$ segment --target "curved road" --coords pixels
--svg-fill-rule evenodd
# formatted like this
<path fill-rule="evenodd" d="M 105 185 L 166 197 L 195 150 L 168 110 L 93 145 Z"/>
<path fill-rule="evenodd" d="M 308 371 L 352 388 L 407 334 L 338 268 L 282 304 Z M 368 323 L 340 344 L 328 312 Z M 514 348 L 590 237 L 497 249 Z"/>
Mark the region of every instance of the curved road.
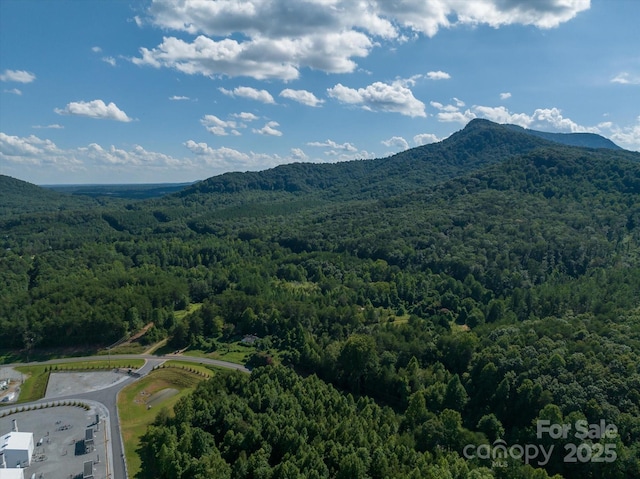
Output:
<path fill-rule="evenodd" d="M 30 403 L 21 403 L 20 406 L 52 401 L 77 400 L 85 400 L 103 405 L 106 410 L 110 426 L 110 436 L 112 455 L 110 462 L 111 478 L 128 478 L 126 467 L 117 406 L 117 395 L 126 386 L 151 372 L 153 368 L 168 360 L 177 360 L 235 370 L 246 373 L 250 372 L 247 368 L 241 365 L 224 361 L 206 358 L 177 355 L 169 355 L 157 356 L 146 354 L 138 355 L 111 355 L 110 360 L 125 359 L 145 359 L 145 364 L 137 370 L 135 375 L 128 376 L 125 380 L 106 388 L 90 392 L 48 399 L 44 398 Z M 105 355 L 83 357 L 67 358 L 38 362 L 21 363 L 1 365 L 5 367 L 58 364 L 82 361 L 109 360 Z"/>

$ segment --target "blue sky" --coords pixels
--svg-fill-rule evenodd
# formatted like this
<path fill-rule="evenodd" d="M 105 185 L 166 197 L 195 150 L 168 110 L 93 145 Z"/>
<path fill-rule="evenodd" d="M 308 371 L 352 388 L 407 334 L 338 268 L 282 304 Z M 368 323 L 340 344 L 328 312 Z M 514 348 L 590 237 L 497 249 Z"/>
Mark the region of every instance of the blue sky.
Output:
<path fill-rule="evenodd" d="M 401 150 L 444 139 L 475 117 L 547 131 L 600 133 L 626 149 L 640 151 L 640 0 L 369 0 L 244 0 L 70 1 L 2 0 L 0 4 L 0 173 L 38 184 L 117 183 L 155 183 L 193 181 L 230 171 L 262 170 L 293 161 L 328 162 L 388 156 Z"/>

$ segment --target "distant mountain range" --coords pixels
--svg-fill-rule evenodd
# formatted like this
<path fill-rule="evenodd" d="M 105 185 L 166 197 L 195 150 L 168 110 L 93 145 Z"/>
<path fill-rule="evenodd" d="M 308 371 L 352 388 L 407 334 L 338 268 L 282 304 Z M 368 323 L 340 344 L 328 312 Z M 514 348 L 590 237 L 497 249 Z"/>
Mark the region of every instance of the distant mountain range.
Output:
<path fill-rule="evenodd" d="M 215 176 L 193 184 L 180 183 L 127 185 L 48 185 L 41 188 L 0 174 L 0 199 L 4 208 L 31 208 L 47 210 L 75 204 L 68 196 L 100 198 L 144 199 L 175 195 L 183 197 L 213 193 L 228 195 L 245 191 L 313 193 L 322 198 L 363 199 L 392 195 L 441 183 L 445 180 L 502 161 L 507 157 L 558 144 L 575 147 L 613 150 L 625 155 L 631 154 L 608 139 L 594 133 L 552 133 L 526 129 L 515 125 L 500 125 L 487 120 L 474 119 L 466 127 L 440 142 L 413 148 L 385 158 L 334 163 L 293 163 L 258 172 L 232 172 Z M 63 195 L 52 194 L 52 190 Z"/>

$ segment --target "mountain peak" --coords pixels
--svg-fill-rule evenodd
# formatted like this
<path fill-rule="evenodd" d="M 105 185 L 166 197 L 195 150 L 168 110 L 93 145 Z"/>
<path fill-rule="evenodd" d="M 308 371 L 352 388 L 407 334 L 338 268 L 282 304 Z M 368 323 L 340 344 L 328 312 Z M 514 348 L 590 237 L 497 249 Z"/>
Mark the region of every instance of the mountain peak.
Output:
<path fill-rule="evenodd" d="M 569 146 L 583 147 L 588 148 L 601 148 L 619 150 L 623 149 L 609 139 L 597 134 L 588 132 L 570 133 L 563 133 L 547 132 L 524 128 L 518 125 L 510 124 L 501 124 L 495 123 L 489 120 L 477 118 L 470 121 L 462 131 L 467 132 L 476 132 L 489 129 L 505 129 L 544 139 L 545 140 Z"/>

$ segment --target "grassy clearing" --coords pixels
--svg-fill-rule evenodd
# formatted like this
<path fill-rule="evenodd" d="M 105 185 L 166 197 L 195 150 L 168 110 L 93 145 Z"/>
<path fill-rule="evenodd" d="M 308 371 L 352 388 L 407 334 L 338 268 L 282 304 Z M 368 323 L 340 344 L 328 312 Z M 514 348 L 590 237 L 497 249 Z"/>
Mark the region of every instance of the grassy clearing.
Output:
<path fill-rule="evenodd" d="M 398 316 L 396 315 L 392 323 L 392 324 L 397 325 L 405 324 L 408 323 L 410 316 L 409 314 L 404 314 L 406 315 Z"/>
<path fill-rule="evenodd" d="M 237 341 L 238 342 L 226 343 L 220 343 L 217 351 L 210 352 L 199 350 L 188 350 L 183 353 L 188 356 L 208 358 L 226 361 L 237 364 L 244 365 L 252 354 L 256 352 L 256 348 L 253 346 L 244 345 Z"/>
<path fill-rule="evenodd" d="M 48 383 L 50 372 L 46 366 L 22 366 L 14 368 L 28 378 L 26 378 L 21 386 L 19 400 L 16 402 L 21 403 L 33 401 L 40 399 L 45 395 Z"/>
<path fill-rule="evenodd" d="M 146 348 L 146 347 L 136 342 L 131 343 L 126 343 L 116 347 L 112 348 L 110 351 L 106 350 L 102 350 L 97 354 L 102 355 L 108 355 L 109 353 L 113 355 L 122 354 L 143 354 Z"/>
<path fill-rule="evenodd" d="M 203 376 L 175 367 L 167 367 L 155 370 L 145 377 L 123 389 L 118 396 L 118 408 L 129 476 L 136 477 L 141 467 L 141 461 L 137 451 L 142 437 L 146 431 L 147 427 L 153 422 L 157 414 L 163 407 L 171 411 L 173 407 L 179 399 L 190 393 L 200 381 L 204 380 Z M 157 392 L 171 388 L 178 389 L 179 393 L 168 398 L 156 404 L 152 408 L 148 408 L 146 401 Z M 188 365 L 192 367 L 197 365 Z"/>
<path fill-rule="evenodd" d="M 190 362 L 186 361 L 173 360 L 169 360 L 164 362 L 161 368 L 169 368 L 171 367 L 185 370 L 206 376 L 211 377 L 216 369 L 215 367 Z"/>
<path fill-rule="evenodd" d="M 194 304 L 189 304 L 185 310 L 174 311 L 174 315 L 176 320 L 180 320 L 182 319 L 187 315 L 192 313 L 196 311 L 202 307 L 202 303 L 192 303 Z"/>

